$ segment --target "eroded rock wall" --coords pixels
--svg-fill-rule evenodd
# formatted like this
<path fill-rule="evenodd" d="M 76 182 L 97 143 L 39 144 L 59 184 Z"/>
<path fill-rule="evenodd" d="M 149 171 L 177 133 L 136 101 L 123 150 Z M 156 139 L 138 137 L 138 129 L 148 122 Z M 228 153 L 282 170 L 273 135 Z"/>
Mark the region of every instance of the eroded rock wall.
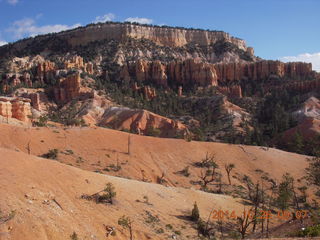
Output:
<path fill-rule="evenodd" d="M 30 99 L 20 98 L 0 97 L 0 115 L 6 118 L 14 118 L 21 121 L 26 123 L 30 122 L 30 116 L 32 115 L 31 110 Z"/>

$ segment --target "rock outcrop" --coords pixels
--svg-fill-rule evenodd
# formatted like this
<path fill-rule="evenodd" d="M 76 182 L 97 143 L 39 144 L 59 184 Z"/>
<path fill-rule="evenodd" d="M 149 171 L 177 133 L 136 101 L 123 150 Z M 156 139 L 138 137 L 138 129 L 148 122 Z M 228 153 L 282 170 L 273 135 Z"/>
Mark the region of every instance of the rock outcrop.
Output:
<path fill-rule="evenodd" d="M 30 105 L 31 99 L 21 98 L 0 97 L 0 115 L 8 119 L 10 118 L 14 118 L 21 121 L 26 123 L 30 122 L 31 111 L 31 107 Z"/>
<path fill-rule="evenodd" d="M 38 113 L 44 113 L 48 111 L 51 108 L 57 106 L 53 102 L 49 101 L 48 97 L 46 93 L 45 89 L 40 88 L 36 89 L 28 88 L 19 88 L 12 93 L 11 96 L 17 98 L 23 98 L 30 99 L 31 103 L 32 110 L 37 110 Z M 32 111 L 34 115 L 34 113 L 36 112 Z"/>
<path fill-rule="evenodd" d="M 179 121 L 170 119 L 153 113 L 145 110 L 124 108 L 117 107 L 113 107 L 106 110 L 99 125 L 104 126 L 110 127 L 114 129 L 121 130 L 125 130 L 137 133 L 143 135 L 155 135 L 163 137 L 175 137 L 178 135 L 182 136 L 188 133 L 187 127 Z"/>
<path fill-rule="evenodd" d="M 215 64 L 215 67 L 219 82 L 226 82 L 239 81 L 244 79 L 255 80 L 262 80 L 267 78 L 272 75 L 276 75 L 282 78 L 286 77 L 289 78 L 306 78 L 312 76 L 312 64 L 299 62 L 285 63 L 278 61 L 259 61 L 261 62 L 247 63 L 227 63 Z"/>
<path fill-rule="evenodd" d="M 69 70 L 70 69 L 74 69 L 81 70 L 89 74 L 93 74 L 94 72 L 93 64 L 91 62 L 85 63 L 83 58 L 79 56 L 72 56 L 72 57 L 64 62 L 65 69 Z"/>
<path fill-rule="evenodd" d="M 298 62 L 288 63 L 283 63 L 279 61 L 264 61 L 248 63 L 249 62 L 228 63 L 214 64 L 199 62 L 193 59 L 189 59 L 180 63 L 175 61 L 168 63 L 163 63 L 159 61 L 155 61 L 153 62 L 141 60 L 124 65 L 120 74 L 120 79 L 127 82 L 135 80 L 140 83 L 148 82 L 165 87 L 172 86 L 200 86 L 204 87 L 211 86 L 220 86 L 220 90 L 224 93 L 230 94 L 238 97 L 242 97 L 241 88 L 238 84 L 241 80 L 250 80 L 255 81 L 264 80 L 274 75 L 275 76 L 286 79 L 307 79 L 310 77 L 314 76 L 311 64 Z M 297 83 L 297 88 L 306 82 L 301 81 Z M 315 86 L 318 82 L 310 83 L 310 88 Z M 235 86 L 227 87 L 230 83 L 234 83 Z"/>
<path fill-rule="evenodd" d="M 54 93 L 54 96 L 57 103 L 65 103 L 70 101 L 80 96 L 81 79 L 79 73 L 75 73 L 75 74 L 67 76 L 66 78 L 59 79 L 58 85 L 53 89 Z"/>
<path fill-rule="evenodd" d="M 135 82 L 132 87 L 132 90 L 138 92 L 138 93 L 143 94 L 143 95 L 145 99 L 150 100 L 156 97 L 157 96 L 156 91 L 156 89 L 152 87 L 148 86 L 139 87 L 137 83 Z"/>
<path fill-rule="evenodd" d="M 49 79 L 54 77 L 56 69 L 56 67 L 54 63 L 50 61 L 44 61 L 43 63 L 39 63 L 39 64 L 37 68 L 37 78 L 38 78 L 40 82 L 44 82 L 49 80 Z"/>
<path fill-rule="evenodd" d="M 305 118 L 315 118 L 319 120 L 320 120 L 320 100 L 315 97 L 311 97 L 305 101 L 301 107 L 301 108 L 293 112 L 292 114 L 296 120 L 300 121 L 304 119 Z"/>
<path fill-rule="evenodd" d="M 196 84 L 200 86 L 217 86 L 217 77 L 215 69 L 213 64 L 198 62 L 192 59 L 190 59 L 183 62 L 171 62 L 168 64 L 162 63 L 159 61 L 152 62 L 141 60 L 124 66 L 121 72 L 120 77 L 123 81 L 128 81 L 135 80 L 140 83 L 146 82 L 150 82 L 164 87 L 168 87 L 169 83 L 167 82 L 170 81 L 171 85 L 181 85 Z"/>

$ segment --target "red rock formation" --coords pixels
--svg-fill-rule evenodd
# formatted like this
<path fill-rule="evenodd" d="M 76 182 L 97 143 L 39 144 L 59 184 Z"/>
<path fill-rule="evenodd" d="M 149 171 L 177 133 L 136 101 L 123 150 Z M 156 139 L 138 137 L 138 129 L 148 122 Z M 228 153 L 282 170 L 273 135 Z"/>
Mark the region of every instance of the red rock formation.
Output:
<path fill-rule="evenodd" d="M 31 77 L 29 73 L 27 72 L 26 71 L 23 75 L 23 79 L 25 84 L 29 87 L 32 87 L 32 82 L 30 77 Z"/>
<path fill-rule="evenodd" d="M 55 64 L 52 62 L 48 61 L 44 61 L 44 62 L 39 64 L 37 70 L 37 75 L 40 81 L 41 82 L 46 81 L 49 77 L 50 76 L 54 75 L 55 71 L 56 71 Z"/>
<path fill-rule="evenodd" d="M 144 86 L 143 88 L 144 96 L 147 100 L 150 100 L 156 97 L 156 93 L 155 88 L 152 88 L 148 86 Z"/>
<path fill-rule="evenodd" d="M 90 62 L 86 64 L 85 67 L 85 72 L 87 72 L 89 74 L 93 74 L 94 72 L 93 64 Z"/>
<path fill-rule="evenodd" d="M 14 118 L 27 123 L 30 122 L 30 117 L 32 114 L 31 112 L 30 99 L 20 98 L 15 98 L 1 97 L 0 100 L 0 115 L 6 118 Z"/>
<path fill-rule="evenodd" d="M 178 95 L 180 98 L 183 94 L 183 90 L 182 86 L 179 86 L 178 91 Z"/>
<path fill-rule="evenodd" d="M 225 64 L 223 63 L 215 65 L 216 70 L 218 77 L 218 81 L 220 82 L 239 81 L 243 79 L 256 80 L 265 79 L 272 75 L 276 75 L 280 77 L 297 78 L 297 77 L 304 78 L 308 77 L 313 75 L 312 69 L 312 65 L 307 63 L 296 62 L 292 63 L 283 63 L 279 61 L 259 61 L 261 62 L 249 63 L 231 63 Z"/>
<path fill-rule="evenodd" d="M 64 78 L 60 79 L 57 87 L 54 88 L 54 92 L 55 100 L 59 103 L 65 103 L 70 101 L 80 96 L 80 90 L 81 82 L 80 75 L 81 74 L 77 73 Z"/>
<path fill-rule="evenodd" d="M 94 72 L 94 67 L 92 63 L 91 62 L 85 63 L 83 58 L 79 56 L 73 56 L 68 60 L 64 61 L 65 69 L 69 70 L 70 69 L 74 69 L 81 70 L 88 73 L 89 74 L 93 74 Z"/>
<path fill-rule="evenodd" d="M 191 83 L 196 84 L 200 86 L 217 86 L 217 75 L 213 64 L 205 63 L 201 62 L 197 62 L 193 59 L 189 59 L 183 62 L 172 62 L 168 65 L 167 72 L 169 79 L 178 84 L 187 85 L 185 84 Z"/>
<path fill-rule="evenodd" d="M 12 81 L 11 84 L 11 86 L 15 87 L 21 84 L 21 82 L 18 75 L 16 75 Z"/>
<path fill-rule="evenodd" d="M 45 111 L 49 109 L 51 104 L 46 93 L 44 89 L 40 89 L 22 88 L 18 88 L 20 89 L 16 89 L 12 94 L 13 97 L 17 98 L 21 98 L 30 99 L 32 108 L 33 108 L 41 112 L 41 111 Z"/>
<path fill-rule="evenodd" d="M 134 109 L 124 108 L 112 107 L 105 112 L 99 126 L 107 126 L 119 130 L 129 130 L 136 133 L 144 135 L 153 135 L 153 133 L 158 132 L 161 137 L 174 137 L 179 134 L 183 134 L 188 132 L 187 127 L 179 121 L 173 120 L 153 113 L 145 110 Z"/>
<path fill-rule="evenodd" d="M 65 61 L 64 66 L 65 64 L 65 69 L 71 69 L 73 68 L 80 69 L 84 67 L 84 61 L 82 57 L 78 56 L 74 56 L 69 60 Z"/>
<path fill-rule="evenodd" d="M 184 85 L 189 83 L 193 83 L 197 84 L 201 86 L 217 86 L 217 77 L 214 66 L 213 64 L 198 62 L 192 59 L 190 59 L 183 62 L 172 62 L 168 64 L 162 63 L 159 61 L 151 62 L 140 60 L 128 65 L 130 66 L 125 65 L 122 69 L 120 76 L 123 81 L 130 81 L 131 79 L 135 79 L 139 82 L 149 81 L 162 86 L 167 87 L 168 85 L 168 78 L 175 83 Z M 129 73 L 133 74 L 131 77 Z"/>
<path fill-rule="evenodd" d="M 0 98 L 0 115 L 6 118 L 11 118 L 12 116 L 12 105 L 10 101 L 8 99 L 4 98 Z"/>
<path fill-rule="evenodd" d="M 242 90 L 238 83 L 242 80 L 249 80 L 256 81 L 266 79 L 273 75 L 286 79 L 307 79 L 314 76 L 311 64 L 298 62 L 290 63 L 283 63 L 279 61 L 263 61 L 250 63 L 246 62 L 212 64 L 208 63 L 198 62 L 192 59 L 181 62 L 162 63 L 159 61 L 152 62 L 141 60 L 133 62 L 128 65 L 123 66 L 121 73 L 121 79 L 124 81 L 129 81 L 136 78 L 138 82 L 143 82 L 148 81 L 168 88 L 168 81 L 174 84 L 183 86 L 192 85 L 205 87 L 210 86 L 219 86 L 219 90 L 226 95 L 234 97 L 242 98 Z M 302 82 L 291 82 L 289 88 L 306 89 L 318 88 L 317 82 L 300 81 Z M 227 87 L 228 83 L 233 83 L 233 86 Z M 273 86 L 265 86 L 267 88 Z"/>
<path fill-rule="evenodd" d="M 38 93 L 32 93 L 29 95 L 29 99 L 30 97 L 32 107 L 39 111 L 41 111 L 41 107 L 40 94 Z"/>
<path fill-rule="evenodd" d="M 143 93 L 143 94 L 145 98 L 145 99 L 150 100 L 156 97 L 156 92 L 155 88 L 149 87 L 151 86 L 138 87 L 137 83 L 135 82 L 133 86 L 132 85 L 132 90 L 135 91 L 142 93 Z"/>
<path fill-rule="evenodd" d="M 29 122 L 30 120 L 30 116 L 32 115 L 31 110 L 30 102 L 32 102 L 28 99 L 16 99 L 11 102 L 12 104 L 12 117 L 24 122 Z"/>

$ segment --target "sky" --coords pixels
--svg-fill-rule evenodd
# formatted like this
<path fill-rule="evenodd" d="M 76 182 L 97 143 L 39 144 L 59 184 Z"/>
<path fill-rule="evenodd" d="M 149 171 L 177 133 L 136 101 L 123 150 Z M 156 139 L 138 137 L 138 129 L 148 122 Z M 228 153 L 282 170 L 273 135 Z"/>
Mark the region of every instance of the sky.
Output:
<path fill-rule="evenodd" d="M 114 1 L 108 0 L 0 0 L 0 45 L 26 37 L 51 32 L 56 32 L 96 22 L 113 21 L 133 21 L 150 24 L 189 27 L 225 31 L 232 35 L 246 40 L 248 46 L 252 46 L 255 50 L 255 55 L 265 59 L 278 59 L 284 61 L 299 61 L 312 62 L 314 70 L 320 71 L 320 0 L 163 0 L 159 1 L 153 0 L 118 0 Z"/>

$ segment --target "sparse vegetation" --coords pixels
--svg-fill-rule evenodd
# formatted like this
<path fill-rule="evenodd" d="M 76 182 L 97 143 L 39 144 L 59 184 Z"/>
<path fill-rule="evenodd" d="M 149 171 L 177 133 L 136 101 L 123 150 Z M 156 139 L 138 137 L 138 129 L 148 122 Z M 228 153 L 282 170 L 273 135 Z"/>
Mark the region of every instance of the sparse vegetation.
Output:
<path fill-rule="evenodd" d="M 208 189 L 208 184 L 214 182 L 216 179 L 216 171 L 219 167 L 217 163 L 216 163 L 214 159 L 214 155 L 208 155 L 208 153 L 207 153 L 205 158 L 199 163 L 196 163 L 196 166 L 203 168 L 201 171 L 199 178 L 200 178 L 201 182 L 201 189 L 205 191 L 209 190 Z"/>
<path fill-rule="evenodd" d="M 191 220 L 195 222 L 197 222 L 199 220 L 200 216 L 199 210 L 196 202 L 195 201 L 194 206 L 191 213 Z"/>
<path fill-rule="evenodd" d="M 161 175 L 162 176 L 157 176 L 157 182 L 158 184 L 162 184 L 166 183 L 165 177 L 166 173 L 163 171 Z"/>
<path fill-rule="evenodd" d="M 42 117 L 41 115 L 37 121 L 34 121 L 32 122 L 33 126 L 39 127 L 43 127 L 47 126 L 48 118 L 48 116 L 44 115 L 42 115 Z"/>
<path fill-rule="evenodd" d="M 230 177 L 231 171 L 235 168 L 235 164 L 226 164 L 225 166 L 225 170 L 226 170 L 229 183 L 229 185 L 231 185 L 231 181 Z"/>
<path fill-rule="evenodd" d="M 302 238 L 309 237 L 316 237 L 320 236 L 320 225 L 313 225 L 315 226 L 311 226 L 304 228 L 306 229 L 301 230 L 296 234 L 294 234 L 295 236 L 300 237 L 304 237 Z"/>
<path fill-rule="evenodd" d="M 103 203 L 112 204 L 114 203 L 114 199 L 116 196 L 115 188 L 114 187 L 112 183 L 107 183 L 105 188 L 102 190 L 98 192 L 91 195 L 87 195 L 85 194 L 80 197 L 87 200 L 93 200 L 97 203 Z"/>
<path fill-rule="evenodd" d="M 135 239 L 133 237 L 133 220 L 131 220 L 131 218 L 124 215 L 120 219 L 119 217 L 118 224 L 121 226 L 125 229 L 129 230 L 130 238 L 130 240 L 131 240 Z"/>
<path fill-rule="evenodd" d="M 14 217 L 16 213 L 16 211 L 12 211 L 8 214 L 7 215 L 3 215 L 3 214 L 0 209 L 0 225 L 5 223 L 9 221 L 14 218 Z"/>
<path fill-rule="evenodd" d="M 145 211 L 145 212 L 147 216 L 145 220 L 146 223 L 154 225 L 156 223 L 160 222 L 160 220 L 158 216 L 151 215 L 153 214 L 149 211 Z"/>
<path fill-rule="evenodd" d="M 75 233 L 74 231 L 72 235 L 70 235 L 70 239 L 73 240 L 79 240 L 78 236 L 76 232 Z"/>
<path fill-rule="evenodd" d="M 58 158 L 58 149 L 50 149 L 48 153 L 43 154 L 39 157 L 50 159 L 55 160 Z"/>
<path fill-rule="evenodd" d="M 189 167 L 190 166 L 186 166 L 185 168 L 178 172 L 180 174 L 186 177 L 189 177 L 190 176 Z"/>

